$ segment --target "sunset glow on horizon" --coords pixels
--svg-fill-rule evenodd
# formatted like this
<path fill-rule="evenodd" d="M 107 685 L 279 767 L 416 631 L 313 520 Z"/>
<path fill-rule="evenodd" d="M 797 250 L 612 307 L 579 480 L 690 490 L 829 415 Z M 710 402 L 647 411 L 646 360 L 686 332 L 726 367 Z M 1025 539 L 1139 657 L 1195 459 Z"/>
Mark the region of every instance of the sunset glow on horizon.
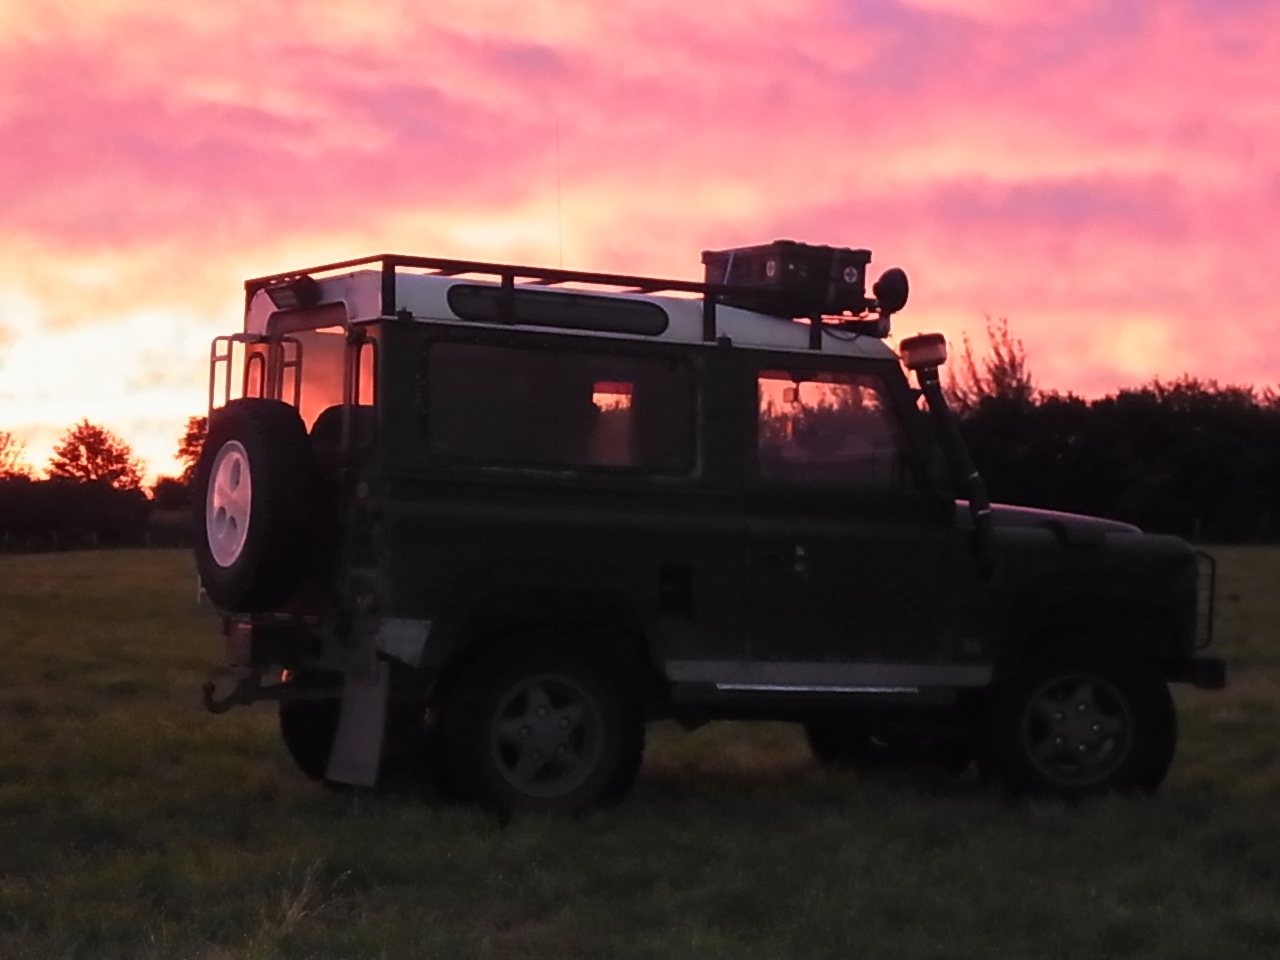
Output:
<path fill-rule="evenodd" d="M 1091 396 L 1185 374 L 1260 387 L 1280 385 L 1280 348 L 1271 279 L 1280 250 L 1280 8 L 1259 0 L 1068 0 L 1052 5 L 1021 0 L 754 0 L 704 7 L 667 0 L 516 2 L 509 0 L 323 0 L 182 6 L 150 0 L 0 0 L 0 426 L 27 442 L 27 461 L 41 471 L 58 436 L 84 416 L 130 441 L 153 475 L 178 472 L 172 457 L 187 416 L 204 411 L 209 339 L 240 328 L 244 278 L 383 251 L 700 279 L 699 251 L 787 238 L 873 250 L 872 275 L 897 264 L 911 275 L 912 301 L 894 323 L 898 335 L 933 329 L 983 345 L 985 318 L 1007 317 L 1041 387 Z"/>

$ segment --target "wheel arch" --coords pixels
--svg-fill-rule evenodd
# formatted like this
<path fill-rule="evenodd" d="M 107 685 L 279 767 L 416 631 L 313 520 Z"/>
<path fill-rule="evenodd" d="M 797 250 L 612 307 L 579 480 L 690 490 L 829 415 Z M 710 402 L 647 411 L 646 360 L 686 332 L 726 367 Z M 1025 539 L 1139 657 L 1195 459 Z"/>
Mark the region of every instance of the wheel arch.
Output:
<path fill-rule="evenodd" d="M 1156 605 L 1106 596 L 1056 598 L 1053 602 L 1013 611 L 1009 616 L 996 666 L 997 678 L 1012 676 L 1034 661 L 1048 657 L 1084 655 L 1123 659 L 1135 657 L 1163 664 L 1176 659 L 1176 635 L 1167 611 Z"/>
<path fill-rule="evenodd" d="M 517 642 L 522 634 L 533 638 L 555 632 L 558 642 L 575 647 L 620 672 L 645 705 L 657 695 L 660 678 L 650 656 L 644 626 L 633 604 L 624 596 L 615 592 L 564 585 L 522 584 L 514 583 L 477 592 L 459 602 L 439 620 L 440 667 L 431 695 L 444 698 L 470 666 L 500 644 Z"/>

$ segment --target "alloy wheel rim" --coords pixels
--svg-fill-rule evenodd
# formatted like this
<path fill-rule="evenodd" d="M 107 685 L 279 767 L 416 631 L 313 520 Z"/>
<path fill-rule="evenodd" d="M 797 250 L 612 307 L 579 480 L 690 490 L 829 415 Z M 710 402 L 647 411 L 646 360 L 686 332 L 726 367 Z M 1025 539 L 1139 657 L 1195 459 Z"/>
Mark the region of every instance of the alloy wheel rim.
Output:
<path fill-rule="evenodd" d="M 541 674 L 523 680 L 510 690 L 496 708 L 490 734 L 490 747 L 497 769 L 508 784 L 524 795 L 545 799 L 562 796 L 584 783 L 598 764 L 602 749 L 602 719 L 599 705 L 594 696 L 573 678 L 558 674 Z"/>
<path fill-rule="evenodd" d="M 206 498 L 205 521 L 207 539 L 211 555 L 216 563 L 223 568 L 232 566 L 243 553 L 252 511 L 252 480 L 247 452 L 240 442 L 232 440 L 224 444 L 218 451 L 212 469 Z"/>
<path fill-rule="evenodd" d="M 1091 785 L 1105 780 L 1123 764 L 1132 748 L 1133 716 L 1128 700 L 1112 682 L 1092 674 L 1072 673 L 1055 676 L 1041 684 L 1027 701 L 1020 724 L 1023 751 L 1038 771 L 1055 783 L 1074 786 Z"/>

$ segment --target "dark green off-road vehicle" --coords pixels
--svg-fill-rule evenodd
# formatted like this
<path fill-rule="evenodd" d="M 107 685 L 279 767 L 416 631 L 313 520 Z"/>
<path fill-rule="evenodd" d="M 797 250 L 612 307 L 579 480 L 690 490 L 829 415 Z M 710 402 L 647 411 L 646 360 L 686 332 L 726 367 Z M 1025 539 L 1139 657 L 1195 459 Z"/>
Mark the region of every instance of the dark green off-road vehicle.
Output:
<path fill-rule="evenodd" d="M 903 760 L 961 769 L 973 761 L 1018 789 L 1069 795 L 1158 786 L 1175 754 L 1176 724 L 1169 683 L 1222 686 L 1223 661 L 1200 655 L 1212 622 L 1213 564 L 1185 542 L 1108 520 L 989 504 L 937 382 L 946 343 L 934 333 L 886 346 L 890 316 L 906 303 L 906 275 L 891 269 L 865 294 L 866 251 L 783 243 L 704 254 L 705 283 L 387 255 L 248 281 L 244 332 L 216 339 L 211 356 L 209 433 L 197 473 L 197 558 L 204 590 L 222 612 L 229 665 L 205 691 L 209 709 L 276 699 L 285 743 L 300 769 L 316 779 L 371 786 L 391 770 L 433 772 L 458 793 L 501 808 L 575 809 L 621 797 L 640 767 L 645 721 L 759 718 L 802 722 L 819 761 L 871 764 Z"/>

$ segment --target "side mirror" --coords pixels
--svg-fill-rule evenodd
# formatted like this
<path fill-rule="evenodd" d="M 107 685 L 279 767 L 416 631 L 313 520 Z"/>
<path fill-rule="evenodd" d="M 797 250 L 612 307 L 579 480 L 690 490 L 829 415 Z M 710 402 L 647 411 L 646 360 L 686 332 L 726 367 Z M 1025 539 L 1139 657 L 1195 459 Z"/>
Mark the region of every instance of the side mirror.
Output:
<path fill-rule="evenodd" d="M 884 271 L 873 285 L 872 290 L 879 312 L 884 316 L 898 312 L 904 307 L 908 299 L 909 287 L 907 275 L 901 268 L 894 267 Z"/>

